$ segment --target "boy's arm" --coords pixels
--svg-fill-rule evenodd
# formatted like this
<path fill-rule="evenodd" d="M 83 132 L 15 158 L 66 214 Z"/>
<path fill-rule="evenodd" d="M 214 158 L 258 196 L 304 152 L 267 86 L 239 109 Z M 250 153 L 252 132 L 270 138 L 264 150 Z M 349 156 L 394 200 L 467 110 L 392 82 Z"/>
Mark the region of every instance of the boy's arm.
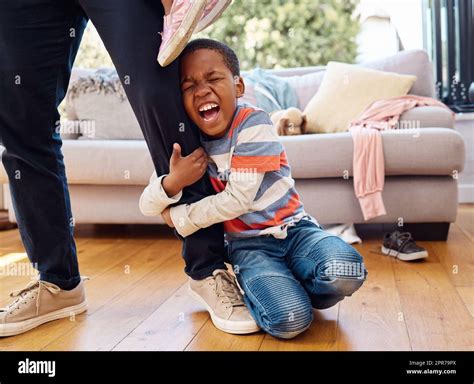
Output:
<path fill-rule="evenodd" d="M 163 186 L 163 179 L 169 175 L 164 175 L 157 177 L 156 171 L 154 171 L 147 186 L 142 193 L 139 202 L 139 207 L 142 214 L 146 216 L 159 216 L 165 208 L 170 205 L 176 203 L 181 199 L 182 191 L 178 191 L 173 197 L 169 197 Z"/>
<path fill-rule="evenodd" d="M 230 179 L 226 186 L 225 190 L 215 195 L 208 196 L 195 203 L 189 204 L 182 204 L 177 206 L 171 207 L 170 212 L 171 219 L 176 229 L 180 235 L 184 237 L 188 236 L 202 228 L 210 226 L 216 223 L 233 219 L 249 211 L 249 209 L 255 197 L 263 179 L 265 173 L 255 173 L 250 176 L 239 172 L 234 172 L 230 174 Z"/>
<path fill-rule="evenodd" d="M 212 195 L 192 204 L 184 204 L 172 207 L 170 211 L 171 219 L 176 229 L 181 236 L 185 237 L 201 229 L 217 223 L 233 219 L 249 211 L 262 182 L 266 172 L 280 170 L 280 158 L 283 148 L 274 129 L 269 123 L 248 127 L 239 134 L 231 162 L 232 170 L 225 190 L 215 195 Z"/>
<path fill-rule="evenodd" d="M 182 189 L 194 183 L 198 180 L 205 174 L 207 166 L 207 156 L 202 147 L 198 148 L 187 156 L 181 156 L 181 148 L 179 144 L 174 143 L 172 153 L 170 158 L 169 173 L 161 176 L 157 177 L 156 171 L 153 172 L 148 185 L 143 192 L 140 198 L 139 207 L 143 215 L 148 216 L 153 216 L 160 215 L 167 206 L 178 202 L 182 196 Z"/>

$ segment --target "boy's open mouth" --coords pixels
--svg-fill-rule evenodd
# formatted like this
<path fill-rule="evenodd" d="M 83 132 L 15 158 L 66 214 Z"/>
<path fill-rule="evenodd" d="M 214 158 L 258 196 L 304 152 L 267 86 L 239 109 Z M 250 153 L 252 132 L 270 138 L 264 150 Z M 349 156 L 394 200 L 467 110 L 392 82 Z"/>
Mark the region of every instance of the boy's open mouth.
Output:
<path fill-rule="evenodd" d="M 219 115 L 220 108 L 218 104 L 211 102 L 201 105 L 198 109 L 199 114 L 203 119 L 204 121 L 208 122 L 212 121 L 217 118 L 218 113 Z"/>

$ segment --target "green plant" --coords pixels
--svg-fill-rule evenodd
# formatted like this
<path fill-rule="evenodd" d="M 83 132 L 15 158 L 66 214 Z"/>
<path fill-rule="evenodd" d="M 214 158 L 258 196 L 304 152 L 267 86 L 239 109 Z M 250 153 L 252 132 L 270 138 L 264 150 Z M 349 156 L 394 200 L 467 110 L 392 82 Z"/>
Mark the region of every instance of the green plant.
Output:
<path fill-rule="evenodd" d="M 359 21 L 354 12 L 359 0 L 235 0 L 216 23 L 197 37 L 207 37 L 222 41 L 232 47 L 240 58 L 242 69 L 247 70 L 258 66 L 264 68 L 274 68 L 319 65 L 324 65 L 331 60 L 350 62 L 355 60 L 357 52 L 356 37 L 359 31 Z"/>
<path fill-rule="evenodd" d="M 359 21 L 354 12 L 359 0 L 235 0 L 216 23 L 195 37 L 208 37 L 225 42 L 235 50 L 239 57 L 242 69 L 248 70 L 258 66 L 262 68 L 275 68 L 318 65 L 324 65 L 331 60 L 353 63 L 357 53 L 356 37 L 359 31 Z M 76 66 L 94 68 L 113 65 L 94 27 L 90 22 L 85 32 L 75 63 Z"/>
<path fill-rule="evenodd" d="M 110 57 L 103 44 L 94 26 L 89 22 L 82 39 L 74 64 L 77 67 L 89 68 L 110 67 L 114 67 Z"/>

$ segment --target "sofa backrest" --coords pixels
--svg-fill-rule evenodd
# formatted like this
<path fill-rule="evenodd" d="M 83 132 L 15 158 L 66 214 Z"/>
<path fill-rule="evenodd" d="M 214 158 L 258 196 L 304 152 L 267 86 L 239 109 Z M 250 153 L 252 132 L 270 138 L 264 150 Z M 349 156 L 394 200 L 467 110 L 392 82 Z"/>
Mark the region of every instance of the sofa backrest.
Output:
<path fill-rule="evenodd" d="M 436 98 L 435 85 L 433 67 L 426 51 L 418 49 L 399 52 L 391 56 L 377 60 L 356 64 L 361 66 L 377 70 L 408 75 L 414 75 L 418 78 L 408 93 L 411 94 Z M 314 66 L 308 67 L 270 70 L 276 75 L 284 77 L 293 87 L 296 91 L 299 101 L 299 108 L 303 109 L 318 90 L 323 80 L 326 68 L 325 66 Z"/>
<path fill-rule="evenodd" d="M 389 57 L 357 64 L 358 65 L 378 70 L 417 76 L 417 80 L 412 87 L 409 93 L 421 96 L 436 97 L 435 85 L 433 67 L 426 51 L 418 49 L 402 51 Z M 324 66 L 309 66 L 284 69 L 278 69 L 270 70 L 271 73 L 286 78 L 295 89 L 301 102 L 300 108 L 304 108 L 309 100 L 318 90 L 324 76 L 326 67 Z M 79 77 L 92 74 L 95 70 L 80 68 L 73 68 L 71 79 L 71 84 Z M 249 72 L 243 71 L 244 75 Z"/>
<path fill-rule="evenodd" d="M 120 102 L 106 95 L 95 94 L 72 102 L 69 98 L 70 93 L 68 91 L 66 106 L 69 118 L 80 120 L 94 120 L 96 124 L 96 138 L 133 139 L 143 138 L 132 111 L 128 104 L 122 107 Z M 411 75 L 415 75 L 417 79 L 409 93 L 421 96 L 436 97 L 433 69 L 427 53 L 422 50 L 410 50 L 400 52 L 392 56 L 374 61 L 362 63 L 358 65 L 378 70 Z M 269 70 L 274 74 L 285 78 L 295 90 L 298 98 L 298 107 L 303 110 L 311 99 L 317 92 L 324 78 L 326 68 L 322 66 Z M 70 84 L 79 78 L 94 75 L 96 70 L 77 68 L 73 68 Z M 243 100 L 256 105 L 255 93 L 249 85 Z M 244 76 L 249 72 L 243 72 Z M 101 108 L 104 104 L 107 108 Z"/>

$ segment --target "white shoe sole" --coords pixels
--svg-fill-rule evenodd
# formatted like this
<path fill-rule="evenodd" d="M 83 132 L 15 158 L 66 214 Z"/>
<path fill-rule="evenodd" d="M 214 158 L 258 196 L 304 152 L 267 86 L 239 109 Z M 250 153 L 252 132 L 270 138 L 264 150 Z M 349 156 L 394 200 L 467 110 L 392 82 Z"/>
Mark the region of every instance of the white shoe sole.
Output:
<path fill-rule="evenodd" d="M 45 323 L 59 319 L 68 317 L 82 313 L 87 310 L 87 302 L 85 301 L 77 305 L 68 307 L 26 320 L 20 322 L 12 323 L 0 324 L 0 337 L 4 337 L 17 335 L 26 332 L 39 326 Z"/>
<path fill-rule="evenodd" d="M 199 18 L 202 14 L 206 4 L 206 0 L 195 0 L 189 11 L 184 18 L 180 27 L 171 38 L 168 44 L 164 50 L 159 52 L 158 57 L 158 61 L 161 66 L 164 67 L 170 64 L 178 57 L 185 47 L 194 31 L 195 28 L 199 21 Z"/>
<path fill-rule="evenodd" d="M 204 299 L 197 293 L 188 285 L 188 291 L 191 297 L 192 297 L 197 301 L 204 306 L 209 313 L 212 321 L 216 328 L 224 332 L 232 334 L 247 334 L 254 333 L 260 331 L 260 329 L 257 324 L 253 321 L 231 321 L 223 319 L 217 316 Z"/>
<path fill-rule="evenodd" d="M 408 254 L 399 252 L 382 246 L 382 252 L 386 255 L 392 256 L 397 258 L 403 261 L 411 261 L 426 258 L 428 257 L 428 253 L 427 251 L 423 251 L 411 253 Z"/>
<path fill-rule="evenodd" d="M 199 21 L 194 32 L 197 33 L 205 29 L 216 21 L 222 14 L 232 1 L 233 0 L 220 0 L 217 4 L 207 16 Z"/>

